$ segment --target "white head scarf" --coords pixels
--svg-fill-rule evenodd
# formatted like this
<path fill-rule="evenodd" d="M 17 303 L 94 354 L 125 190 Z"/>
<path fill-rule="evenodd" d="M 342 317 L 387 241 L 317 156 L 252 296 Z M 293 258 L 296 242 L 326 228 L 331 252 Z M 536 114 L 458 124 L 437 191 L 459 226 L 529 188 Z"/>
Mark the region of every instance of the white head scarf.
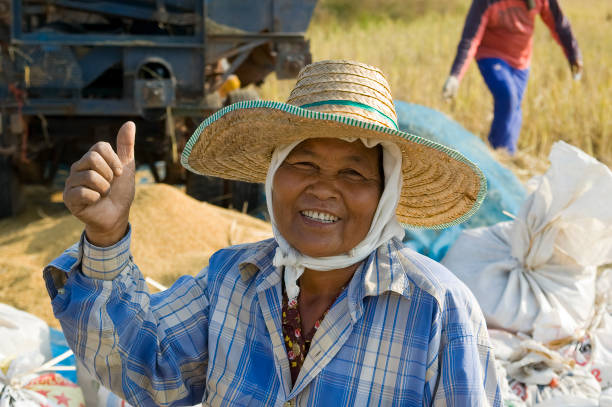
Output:
<path fill-rule="evenodd" d="M 297 299 L 299 292 L 297 281 L 306 268 L 319 271 L 326 271 L 344 268 L 359 262 L 387 241 L 394 237 L 402 239 L 405 232 L 397 220 L 396 215 L 396 208 L 399 201 L 402 182 L 402 156 L 398 146 L 391 142 L 380 142 L 372 140 L 360 139 L 366 147 L 372 148 L 381 143 L 383 150 L 383 167 L 385 176 L 384 189 L 380 199 L 369 230 L 364 239 L 346 254 L 316 258 L 304 255 L 290 245 L 279 232 L 274 216 L 272 201 L 272 189 L 274 176 L 277 170 L 289 154 L 303 139 L 275 149 L 272 156 L 265 183 L 265 188 L 267 207 L 271 220 L 274 236 L 279 246 L 276 251 L 273 261 L 274 266 L 278 267 L 285 266 L 284 279 L 289 301 Z M 351 143 L 357 139 L 344 139 Z"/>

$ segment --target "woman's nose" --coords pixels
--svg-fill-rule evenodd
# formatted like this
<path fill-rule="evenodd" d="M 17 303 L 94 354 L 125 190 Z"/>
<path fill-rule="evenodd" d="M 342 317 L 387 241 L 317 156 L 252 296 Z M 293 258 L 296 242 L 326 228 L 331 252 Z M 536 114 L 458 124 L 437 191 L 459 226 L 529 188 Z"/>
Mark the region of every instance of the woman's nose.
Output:
<path fill-rule="evenodd" d="M 307 191 L 317 198 L 321 200 L 333 199 L 338 197 L 340 193 L 337 182 L 337 178 L 333 176 L 328 176 L 320 174 L 314 179 L 307 189 Z"/>

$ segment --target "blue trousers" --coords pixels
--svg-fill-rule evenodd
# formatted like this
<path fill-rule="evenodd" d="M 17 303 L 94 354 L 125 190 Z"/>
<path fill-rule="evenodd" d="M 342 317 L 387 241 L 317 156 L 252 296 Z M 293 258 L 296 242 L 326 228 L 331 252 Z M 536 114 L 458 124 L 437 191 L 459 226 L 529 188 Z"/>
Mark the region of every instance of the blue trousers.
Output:
<path fill-rule="evenodd" d="M 523 70 L 515 69 L 502 59 L 494 58 L 483 58 L 477 62 L 483 78 L 494 98 L 494 117 L 488 138 L 492 148 L 505 148 L 513 155 L 516 151 L 522 120 L 521 105 L 529 74 L 529 68 Z"/>

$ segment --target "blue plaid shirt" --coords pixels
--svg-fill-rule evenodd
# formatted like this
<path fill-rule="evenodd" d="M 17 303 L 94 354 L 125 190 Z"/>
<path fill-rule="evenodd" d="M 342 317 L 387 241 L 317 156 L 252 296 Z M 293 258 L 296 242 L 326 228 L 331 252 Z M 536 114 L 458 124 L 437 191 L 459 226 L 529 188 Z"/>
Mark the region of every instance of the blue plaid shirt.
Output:
<path fill-rule="evenodd" d="M 282 272 L 271 264 L 277 244 L 270 240 L 223 249 L 212 256 L 208 267 L 195 277 L 183 276 L 168 290 L 150 295 L 142 274 L 131 259 L 129 234 L 110 248 L 96 248 L 84 238 L 45 268 L 44 275 L 55 314 L 73 351 L 102 383 L 134 405 L 146 406 L 159 405 L 276 406 L 501 406 L 501 396 L 495 372 L 494 359 L 482 313 L 473 295 L 455 276 L 438 263 L 416 253 L 394 240 L 382 246 L 367 258 L 329 310 L 314 338 L 298 378 L 292 387 L 289 363 L 282 335 Z"/>

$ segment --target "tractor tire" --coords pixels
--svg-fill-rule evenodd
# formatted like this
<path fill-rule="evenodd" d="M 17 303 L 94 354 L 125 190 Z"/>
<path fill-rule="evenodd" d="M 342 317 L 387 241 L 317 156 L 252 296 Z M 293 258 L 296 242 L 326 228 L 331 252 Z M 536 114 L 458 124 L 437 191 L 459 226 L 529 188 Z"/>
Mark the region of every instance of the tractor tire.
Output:
<path fill-rule="evenodd" d="M 11 162 L 10 157 L 2 155 L 0 155 L 0 218 L 10 217 L 16 215 L 20 209 L 22 199 L 19 179 L 16 171 Z"/>

